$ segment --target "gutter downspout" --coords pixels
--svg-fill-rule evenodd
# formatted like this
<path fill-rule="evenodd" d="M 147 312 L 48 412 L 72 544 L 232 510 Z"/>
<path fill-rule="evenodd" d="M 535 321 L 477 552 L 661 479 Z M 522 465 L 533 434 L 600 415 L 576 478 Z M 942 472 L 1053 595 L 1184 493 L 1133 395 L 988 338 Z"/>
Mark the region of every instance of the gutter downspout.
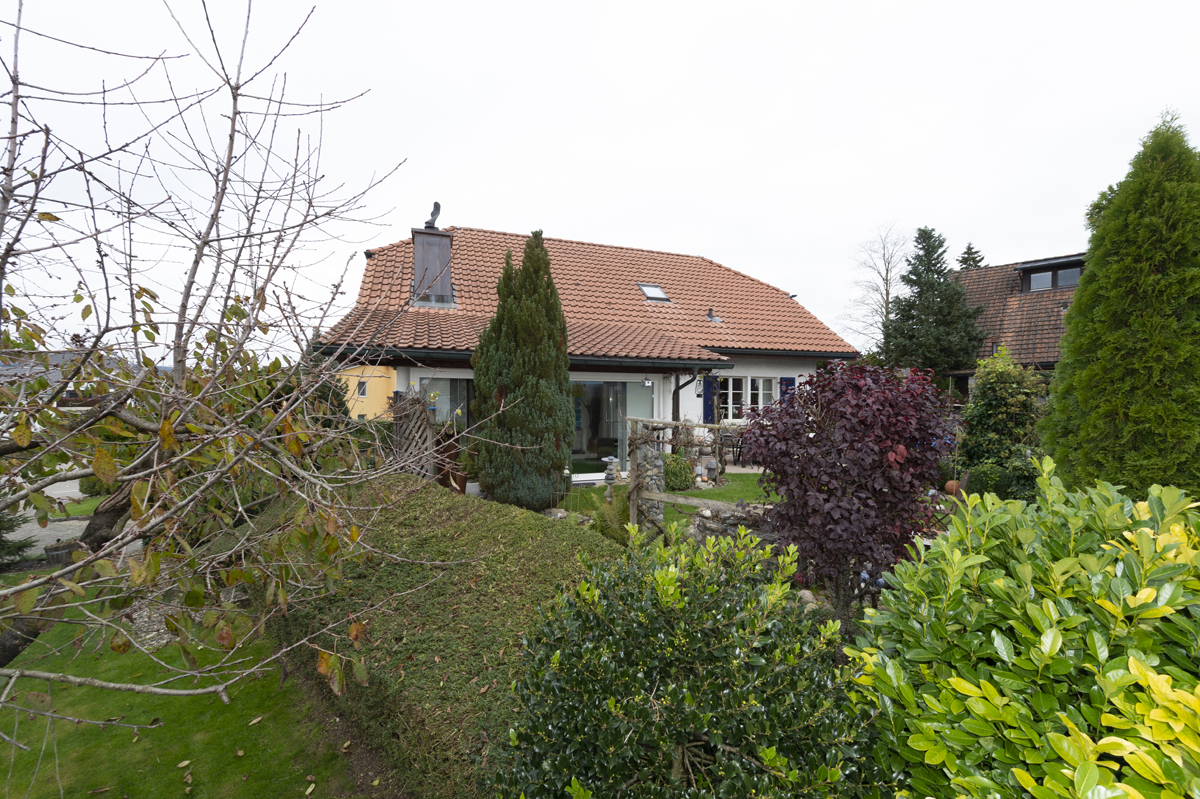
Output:
<path fill-rule="evenodd" d="M 692 377 L 683 383 L 679 382 L 680 373 L 675 373 L 674 378 L 675 386 L 673 390 L 672 403 L 672 421 L 681 421 L 680 416 L 680 391 L 690 385 L 698 379 L 699 373 L 699 367 L 692 367 Z"/>

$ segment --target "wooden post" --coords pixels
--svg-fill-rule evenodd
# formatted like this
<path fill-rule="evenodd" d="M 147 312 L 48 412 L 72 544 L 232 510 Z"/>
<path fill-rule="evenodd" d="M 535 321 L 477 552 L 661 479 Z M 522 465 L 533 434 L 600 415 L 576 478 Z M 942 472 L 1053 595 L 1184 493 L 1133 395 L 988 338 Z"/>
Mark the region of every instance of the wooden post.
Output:
<path fill-rule="evenodd" d="M 629 501 L 629 524 L 638 525 L 638 494 L 637 487 L 640 475 L 639 464 L 638 460 L 640 447 L 637 439 L 639 425 L 639 421 L 629 421 L 629 447 L 630 453 L 629 478 L 629 487 L 627 496 Z"/>

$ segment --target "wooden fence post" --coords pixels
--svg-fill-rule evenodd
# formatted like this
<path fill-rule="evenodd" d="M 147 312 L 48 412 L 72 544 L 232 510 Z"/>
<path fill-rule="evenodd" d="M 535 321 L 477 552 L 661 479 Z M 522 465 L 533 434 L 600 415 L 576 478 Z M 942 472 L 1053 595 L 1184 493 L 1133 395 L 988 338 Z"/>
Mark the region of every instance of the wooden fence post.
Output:
<path fill-rule="evenodd" d="M 629 477 L 629 487 L 627 496 L 629 501 L 629 523 L 636 526 L 638 522 L 638 492 L 637 488 L 640 477 L 639 460 L 639 453 L 640 447 L 637 438 L 638 434 L 639 422 L 630 420 L 629 439 L 630 458 Z"/>

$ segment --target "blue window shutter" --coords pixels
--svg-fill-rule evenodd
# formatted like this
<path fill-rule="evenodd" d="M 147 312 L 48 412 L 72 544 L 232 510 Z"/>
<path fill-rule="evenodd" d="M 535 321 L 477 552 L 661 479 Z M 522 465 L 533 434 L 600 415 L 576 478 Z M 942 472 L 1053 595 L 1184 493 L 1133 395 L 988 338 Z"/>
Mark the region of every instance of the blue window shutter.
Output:
<path fill-rule="evenodd" d="M 717 378 L 710 376 L 704 376 L 703 415 L 703 423 L 708 424 L 712 424 L 716 423 L 716 414 L 715 407 L 719 394 L 717 386 Z"/>
<path fill-rule="evenodd" d="M 781 377 L 778 379 L 779 385 L 779 398 L 784 399 L 795 391 L 796 378 L 792 377 Z"/>

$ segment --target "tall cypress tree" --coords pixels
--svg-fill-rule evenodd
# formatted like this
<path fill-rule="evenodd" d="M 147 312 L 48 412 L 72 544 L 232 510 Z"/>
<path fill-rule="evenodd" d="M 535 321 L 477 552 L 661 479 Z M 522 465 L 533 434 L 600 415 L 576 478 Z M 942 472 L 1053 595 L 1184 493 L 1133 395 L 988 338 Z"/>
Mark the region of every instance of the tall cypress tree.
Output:
<path fill-rule="evenodd" d="M 511 250 L 506 254 L 505 265 L 497 287 L 498 308 L 488 328 L 482 333 L 472 358 L 476 397 L 472 407 L 476 418 L 481 419 L 479 435 L 479 463 L 481 488 L 494 500 L 539 511 L 551 506 L 563 483 L 563 471 L 568 465 L 574 420 L 571 407 L 566 325 L 541 231 L 535 231 L 527 241 L 520 269 L 514 269 Z"/>
<path fill-rule="evenodd" d="M 955 279 L 946 259 L 947 248 L 945 238 L 931 228 L 919 228 L 914 239 L 913 251 L 907 260 L 907 271 L 900 277 L 909 292 L 893 301 L 892 316 L 884 326 L 881 354 L 886 364 L 895 367 L 916 367 L 930 369 L 940 376 L 949 370 L 970 368 L 985 334 L 975 326 L 982 307 L 970 308 L 966 302 L 966 288 Z"/>
<path fill-rule="evenodd" d="M 1091 232 L 1083 275 L 1066 316 L 1061 358 L 1052 383 L 1050 411 L 1039 427 L 1045 447 L 1068 477 L 1082 484 L 1101 479 L 1143 492 L 1154 483 L 1179 485 L 1193 492 L 1200 491 L 1200 158 L 1175 120 L 1167 118 L 1144 139 L 1124 181 L 1105 190 L 1089 210 L 1087 220 Z"/>
<path fill-rule="evenodd" d="M 981 252 L 974 248 L 972 243 L 968 242 L 962 254 L 958 257 L 957 262 L 962 270 L 966 270 L 985 266 L 984 258 Z"/>

